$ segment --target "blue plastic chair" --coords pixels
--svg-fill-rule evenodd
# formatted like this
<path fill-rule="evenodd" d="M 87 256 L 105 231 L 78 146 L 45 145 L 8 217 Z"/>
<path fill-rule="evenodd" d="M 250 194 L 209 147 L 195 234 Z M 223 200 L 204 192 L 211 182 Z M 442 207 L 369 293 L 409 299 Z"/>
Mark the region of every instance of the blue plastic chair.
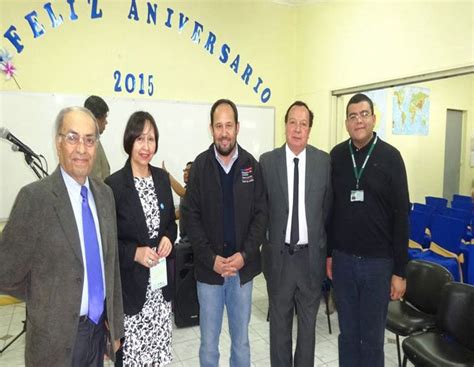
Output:
<path fill-rule="evenodd" d="M 471 223 L 472 221 L 472 216 L 474 216 L 474 202 L 472 198 L 468 196 L 459 195 L 454 193 L 453 198 L 453 199 L 451 203 L 451 207 L 453 208 L 470 211 L 471 215 Z"/>
<path fill-rule="evenodd" d="M 436 207 L 431 205 L 419 203 L 414 202 L 412 206 L 412 210 L 415 210 L 425 212 L 432 213 L 435 211 Z"/>
<path fill-rule="evenodd" d="M 461 245 L 461 250 L 463 254 L 465 259 L 465 263 L 463 267 L 463 271 L 464 281 L 470 284 L 474 284 L 474 246 L 473 242 L 474 224 L 474 200 L 469 196 L 454 194 L 453 199 L 451 203 L 452 208 L 462 212 L 466 215 L 466 213 L 470 213 L 470 216 L 466 219 L 463 220 L 468 220 L 468 227 L 467 232 L 464 238 L 466 242 L 466 244 Z"/>
<path fill-rule="evenodd" d="M 430 243 L 430 237 L 426 235 L 426 230 L 429 226 L 432 214 L 427 211 L 412 210 L 409 217 L 410 221 L 410 240 L 414 241 L 415 245 L 419 245 L 423 248 L 428 248 Z M 416 250 L 412 246 L 409 250 Z"/>
<path fill-rule="evenodd" d="M 443 198 L 436 197 L 432 196 L 426 196 L 425 199 L 426 204 L 432 206 L 436 208 L 435 211 L 437 213 L 442 213 L 442 210 L 447 207 L 448 201 L 447 199 Z"/>
<path fill-rule="evenodd" d="M 469 210 L 457 207 L 445 207 L 443 211 L 443 215 L 459 219 L 467 224 L 469 224 L 472 216 L 470 211 Z"/>
<path fill-rule="evenodd" d="M 443 215 L 461 220 L 465 225 L 465 234 L 463 237 L 466 242 L 470 242 L 472 238 L 471 225 L 472 215 L 470 211 L 457 208 L 444 208 Z"/>
<path fill-rule="evenodd" d="M 462 254 L 461 241 L 465 231 L 465 226 L 463 222 L 455 218 L 447 217 L 439 214 L 435 214 L 432 219 L 431 242 L 430 249 L 426 251 L 421 251 L 414 254 L 409 254 L 411 259 L 415 259 L 434 262 L 443 266 L 451 272 L 455 281 L 462 281 L 462 275 L 459 264 L 459 258 L 452 257 L 446 254 L 441 254 L 438 247 L 453 255 L 458 257 Z"/>
<path fill-rule="evenodd" d="M 464 284 L 465 283 L 466 283 L 474 285 L 474 245 L 461 245 L 461 251 L 464 257 L 464 263 L 462 267 L 463 277 Z"/>
<path fill-rule="evenodd" d="M 471 205 L 474 204 L 474 201 L 472 197 L 470 196 L 462 195 L 458 194 L 454 194 L 453 197 L 452 202 L 461 202 L 470 203 Z"/>

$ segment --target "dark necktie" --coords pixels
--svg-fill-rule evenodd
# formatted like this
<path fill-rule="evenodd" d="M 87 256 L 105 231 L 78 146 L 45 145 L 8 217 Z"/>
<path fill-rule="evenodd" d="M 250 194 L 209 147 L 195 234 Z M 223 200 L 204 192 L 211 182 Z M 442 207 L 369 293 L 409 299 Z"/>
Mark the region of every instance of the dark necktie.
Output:
<path fill-rule="evenodd" d="M 294 172 L 293 195 L 293 202 L 292 215 L 290 241 L 290 245 L 296 245 L 299 240 L 299 227 L 298 210 L 298 206 L 299 178 L 299 174 L 298 165 L 299 159 L 295 157 L 294 160 Z"/>
<path fill-rule="evenodd" d="M 88 282 L 88 318 L 96 324 L 98 324 L 102 315 L 104 306 L 104 294 L 102 272 L 102 268 L 100 256 L 100 251 L 96 229 L 93 217 L 88 202 L 87 190 L 86 186 L 81 186 L 82 206 L 83 234 L 84 242 L 86 263 Z"/>

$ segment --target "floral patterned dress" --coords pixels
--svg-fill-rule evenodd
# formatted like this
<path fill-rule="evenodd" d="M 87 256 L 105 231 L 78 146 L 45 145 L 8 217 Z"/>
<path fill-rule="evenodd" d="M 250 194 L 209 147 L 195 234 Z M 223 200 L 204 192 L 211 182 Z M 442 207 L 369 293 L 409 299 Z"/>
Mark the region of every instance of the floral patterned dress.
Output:
<path fill-rule="evenodd" d="M 171 309 L 171 303 L 166 301 L 163 296 L 161 289 L 151 290 L 150 281 L 148 281 L 146 295 L 146 299 L 142 309 L 138 314 L 130 316 L 125 315 L 124 326 L 125 324 L 125 341 L 123 347 L 123 365 L 126 366 L 154 367 L 166 365 L 172 362 L 171 343 L 172 332 Z M 134 177 L 135 187 L 139 196 L 146 220 L 150 238 L 157 238 L 160 225 L 159 204 L 152 177 L 141 178 Z"/>

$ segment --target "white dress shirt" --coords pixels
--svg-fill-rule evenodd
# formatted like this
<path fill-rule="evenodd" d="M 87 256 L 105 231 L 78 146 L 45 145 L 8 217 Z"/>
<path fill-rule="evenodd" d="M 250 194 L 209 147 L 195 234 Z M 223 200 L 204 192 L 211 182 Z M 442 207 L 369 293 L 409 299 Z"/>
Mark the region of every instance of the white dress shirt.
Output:
<path fill-rule="evenodd" d="M 232 167 L 232 166 L 237 159 L 238 157 L 238 145 L 236 144 L 234 152 L 232 155 L 231 159 L 228 164 L 225 164 L 223 160 L 220 155 L 219 155 L 215 146 L 214 144 L 214 148 L 215 156 L 218 162 L 221 166 L 227 175 L 229 173 Z"/>
<path fill-rule="evenodd" d="M 293 160 L 295 157 L 299 159 L 298 166 L 298 182 L 299 186 L 298 191 L 298 211 L 299 233 L 299 240 L 296 244 L 308 244 L 308 230 L 306 218 L 305 199 L 305 189 L 306 155 L 306 148 L 298 155 L 294 154 L 287 145 L 285 145 L 288 188 L 288 196 L 289 214 L 286 229 L 285 242 L 290 244 L 291 229 L 293 202 L 294 169 L 294 162 Z"/>

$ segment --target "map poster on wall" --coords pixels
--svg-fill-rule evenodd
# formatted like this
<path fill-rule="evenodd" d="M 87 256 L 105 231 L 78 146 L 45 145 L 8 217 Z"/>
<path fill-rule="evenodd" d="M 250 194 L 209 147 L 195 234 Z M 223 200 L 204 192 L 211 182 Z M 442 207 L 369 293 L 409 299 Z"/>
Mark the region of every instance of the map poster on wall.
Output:
<path fill-rule="evenodd" d="M 365 93 L 373 102 L 374 106 L 374 111 L 373 111 L 376 116 L 376 123 L 375 130 L 380 138 L 385 139 L 385 135 L 386 121 L 387 110 L 386 105 L 387 94 L 385 89 L 369 91 Z"/>
<path fill-rule="evenodd" d="M 405 87 L 399 87 L 394 89 L 392 110 L 393 120 L 392 133 L 395 135 L 428 135 L 429 125 L 430 90 L 428 88 L 416 87 Z"/>

